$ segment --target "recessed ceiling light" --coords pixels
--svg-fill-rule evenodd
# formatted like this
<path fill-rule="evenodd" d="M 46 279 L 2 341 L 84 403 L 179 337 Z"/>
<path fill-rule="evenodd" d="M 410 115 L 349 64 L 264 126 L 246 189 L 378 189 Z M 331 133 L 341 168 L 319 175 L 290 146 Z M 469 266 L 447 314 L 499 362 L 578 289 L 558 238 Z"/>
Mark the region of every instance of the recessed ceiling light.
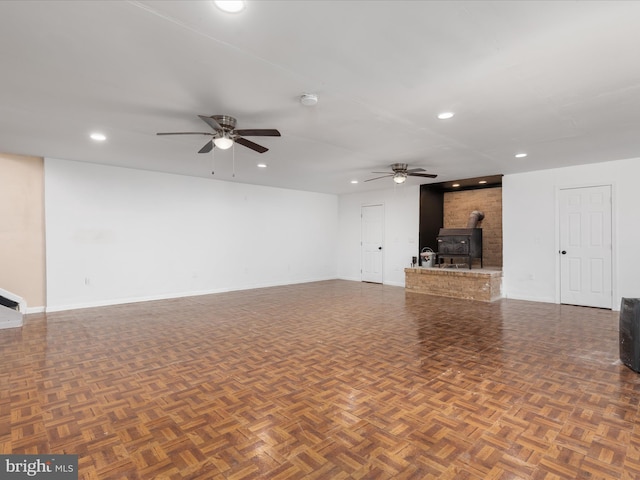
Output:
<path fill-rule="evenodd" d="M 522 158 L 527 157 L 527 154 L 525 153 L 519 153 L 515 155 L 515 158 Z"/>
<path fill-rule="evenodd" d="M 486 180 L 482 180 L 477 183 L 481 184 L 486 184 L 487 182 Z"/>
<path fill-rule="evenodd" d="M 214 4 L 221 10 L 228 13 L 238 13 L 244 10 L 246 5 L 244 0 L 214 0 Z"/>
<path fill-rule="evenodd" d="M 267 166 L 266 164 L 262 163 L 256 165 L 258 166 L 256 167 L 261 168 L 266 168 Z"/>
<path fill-rule="evenodd" d="M 349 183 L 354 184 L 358 184 L 358 180 L 351 180 L 351 182 Z"/>
<path fill-rule="evenodd" d="M 452 187 L 460 187 L 460 184 L 456 183 L 457 184 L 453 184 Z"/>
<path fill-rule="evenodd" d="M 438 113 L 437 118 L 443 120 L 452 118 L 454 115 L 454 113 L 452 112 L 443 112 L 439 114 Z"/>
<path fill-rule="evenodd" d="M 95 132 L 90 134 L 90 138 L 96 141 L 104 141 L 106 140 L 106 136 L 104 134 L 97 132 Z"/>
<path fill-rule="evenodd" d="M 318 96 L 315 94 L 310 93 L 306 93 L 301 95 L 300 99 L 300 103 L 305 106 L 315 106 L 318 102 Z"/>

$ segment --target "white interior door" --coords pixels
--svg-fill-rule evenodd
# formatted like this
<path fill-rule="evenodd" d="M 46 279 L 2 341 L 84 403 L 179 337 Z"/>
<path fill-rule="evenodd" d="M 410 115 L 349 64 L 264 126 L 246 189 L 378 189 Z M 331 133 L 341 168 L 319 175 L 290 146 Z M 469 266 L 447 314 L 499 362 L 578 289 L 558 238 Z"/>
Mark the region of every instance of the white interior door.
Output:
<path fill-rule="evenodd" d="M 598 186 L 593 187 L 562 189 L 559 196 L 560 244 L 560 303 L 606 308 L 612 308 L 612 237 L 611 186 Z"/>
<path fill-rule="evenodd" d="M 361 212 L 361 235 L 362 281 L 377 283 L 383 283 L 383 273 L 382 269 L 383 261 L 383 244 L 384 224 L 383 205 L 374 205 L 372 206 L 363 206 Z"/>

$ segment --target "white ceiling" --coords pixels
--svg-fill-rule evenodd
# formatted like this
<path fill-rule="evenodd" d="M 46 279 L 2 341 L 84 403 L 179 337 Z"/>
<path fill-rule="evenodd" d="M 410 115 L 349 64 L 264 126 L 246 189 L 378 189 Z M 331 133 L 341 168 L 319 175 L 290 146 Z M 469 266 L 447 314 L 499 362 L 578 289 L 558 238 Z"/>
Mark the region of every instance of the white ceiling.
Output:
<path fill-rule="evenodd" d="M 224 14 L 209 2 L 167 1 L 0 1 L 0 152 L 77 160 L 287 188 L 338 194 L 392 186 L 391 179 L 362 182 L 393 162 L 403 162 L 439 175 L 437 179 L 410 179 L 407 184 L 426 183 L 636 157 L 640 157 L 640 2 L 590 1 L 518 2 L 496 1 L 248 1 L 244 13 Z M 282 138 L 249 137 L 271 150 L 262 155 L 239 145 L 232 150 L 197 155 L 209 136 L 156 136 L 156 132 L 209 131 L 198 115 L 227 114 L 238 118 L 238 128 L 278 128 Z M 303 92 L 317 93 L 320 102 L 314 107 L 303 107 L 298 100 Z M 109 140 L 98 145 L 88 138 L 90 131 L 104 132 Z M 437 120 L 438 112 L 455 111 L 452 120 Z M 521 150 L 529 154 L 524 160 L 513 158 Z M 257 169 L 258 162 L 268 163 L 268 169 Z"/>

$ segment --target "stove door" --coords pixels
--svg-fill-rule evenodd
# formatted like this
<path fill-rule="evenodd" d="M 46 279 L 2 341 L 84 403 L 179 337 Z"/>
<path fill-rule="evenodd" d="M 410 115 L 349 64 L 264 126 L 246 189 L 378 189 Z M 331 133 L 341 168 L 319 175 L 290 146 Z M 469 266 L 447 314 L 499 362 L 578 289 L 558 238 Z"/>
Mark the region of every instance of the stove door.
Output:
<path fill-rule="evenodd" d="M 438 254 L 447 254 L 468 255 L 470 251 L 470 238 L 467 236 L 442 236 L 437 238 L 438 244 Z"/>

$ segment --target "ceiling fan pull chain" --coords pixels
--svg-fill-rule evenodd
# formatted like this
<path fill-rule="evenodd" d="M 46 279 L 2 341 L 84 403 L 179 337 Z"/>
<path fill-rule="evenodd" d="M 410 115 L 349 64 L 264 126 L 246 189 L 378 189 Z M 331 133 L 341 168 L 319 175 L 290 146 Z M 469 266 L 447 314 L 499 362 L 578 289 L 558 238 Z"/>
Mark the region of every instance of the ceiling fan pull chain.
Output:
<path fill-rule="evenodd" d="M 215 148 L 212 149 L 211 166 L 211 174 L 213 175 L 215 174 L 214 169 L 215 171 Z"/>
<path fill-rule="evenodd" d="M 235 178 L 235 141 L 232 146 L 232 160 L 233 168 L 232 177 Z"/>

